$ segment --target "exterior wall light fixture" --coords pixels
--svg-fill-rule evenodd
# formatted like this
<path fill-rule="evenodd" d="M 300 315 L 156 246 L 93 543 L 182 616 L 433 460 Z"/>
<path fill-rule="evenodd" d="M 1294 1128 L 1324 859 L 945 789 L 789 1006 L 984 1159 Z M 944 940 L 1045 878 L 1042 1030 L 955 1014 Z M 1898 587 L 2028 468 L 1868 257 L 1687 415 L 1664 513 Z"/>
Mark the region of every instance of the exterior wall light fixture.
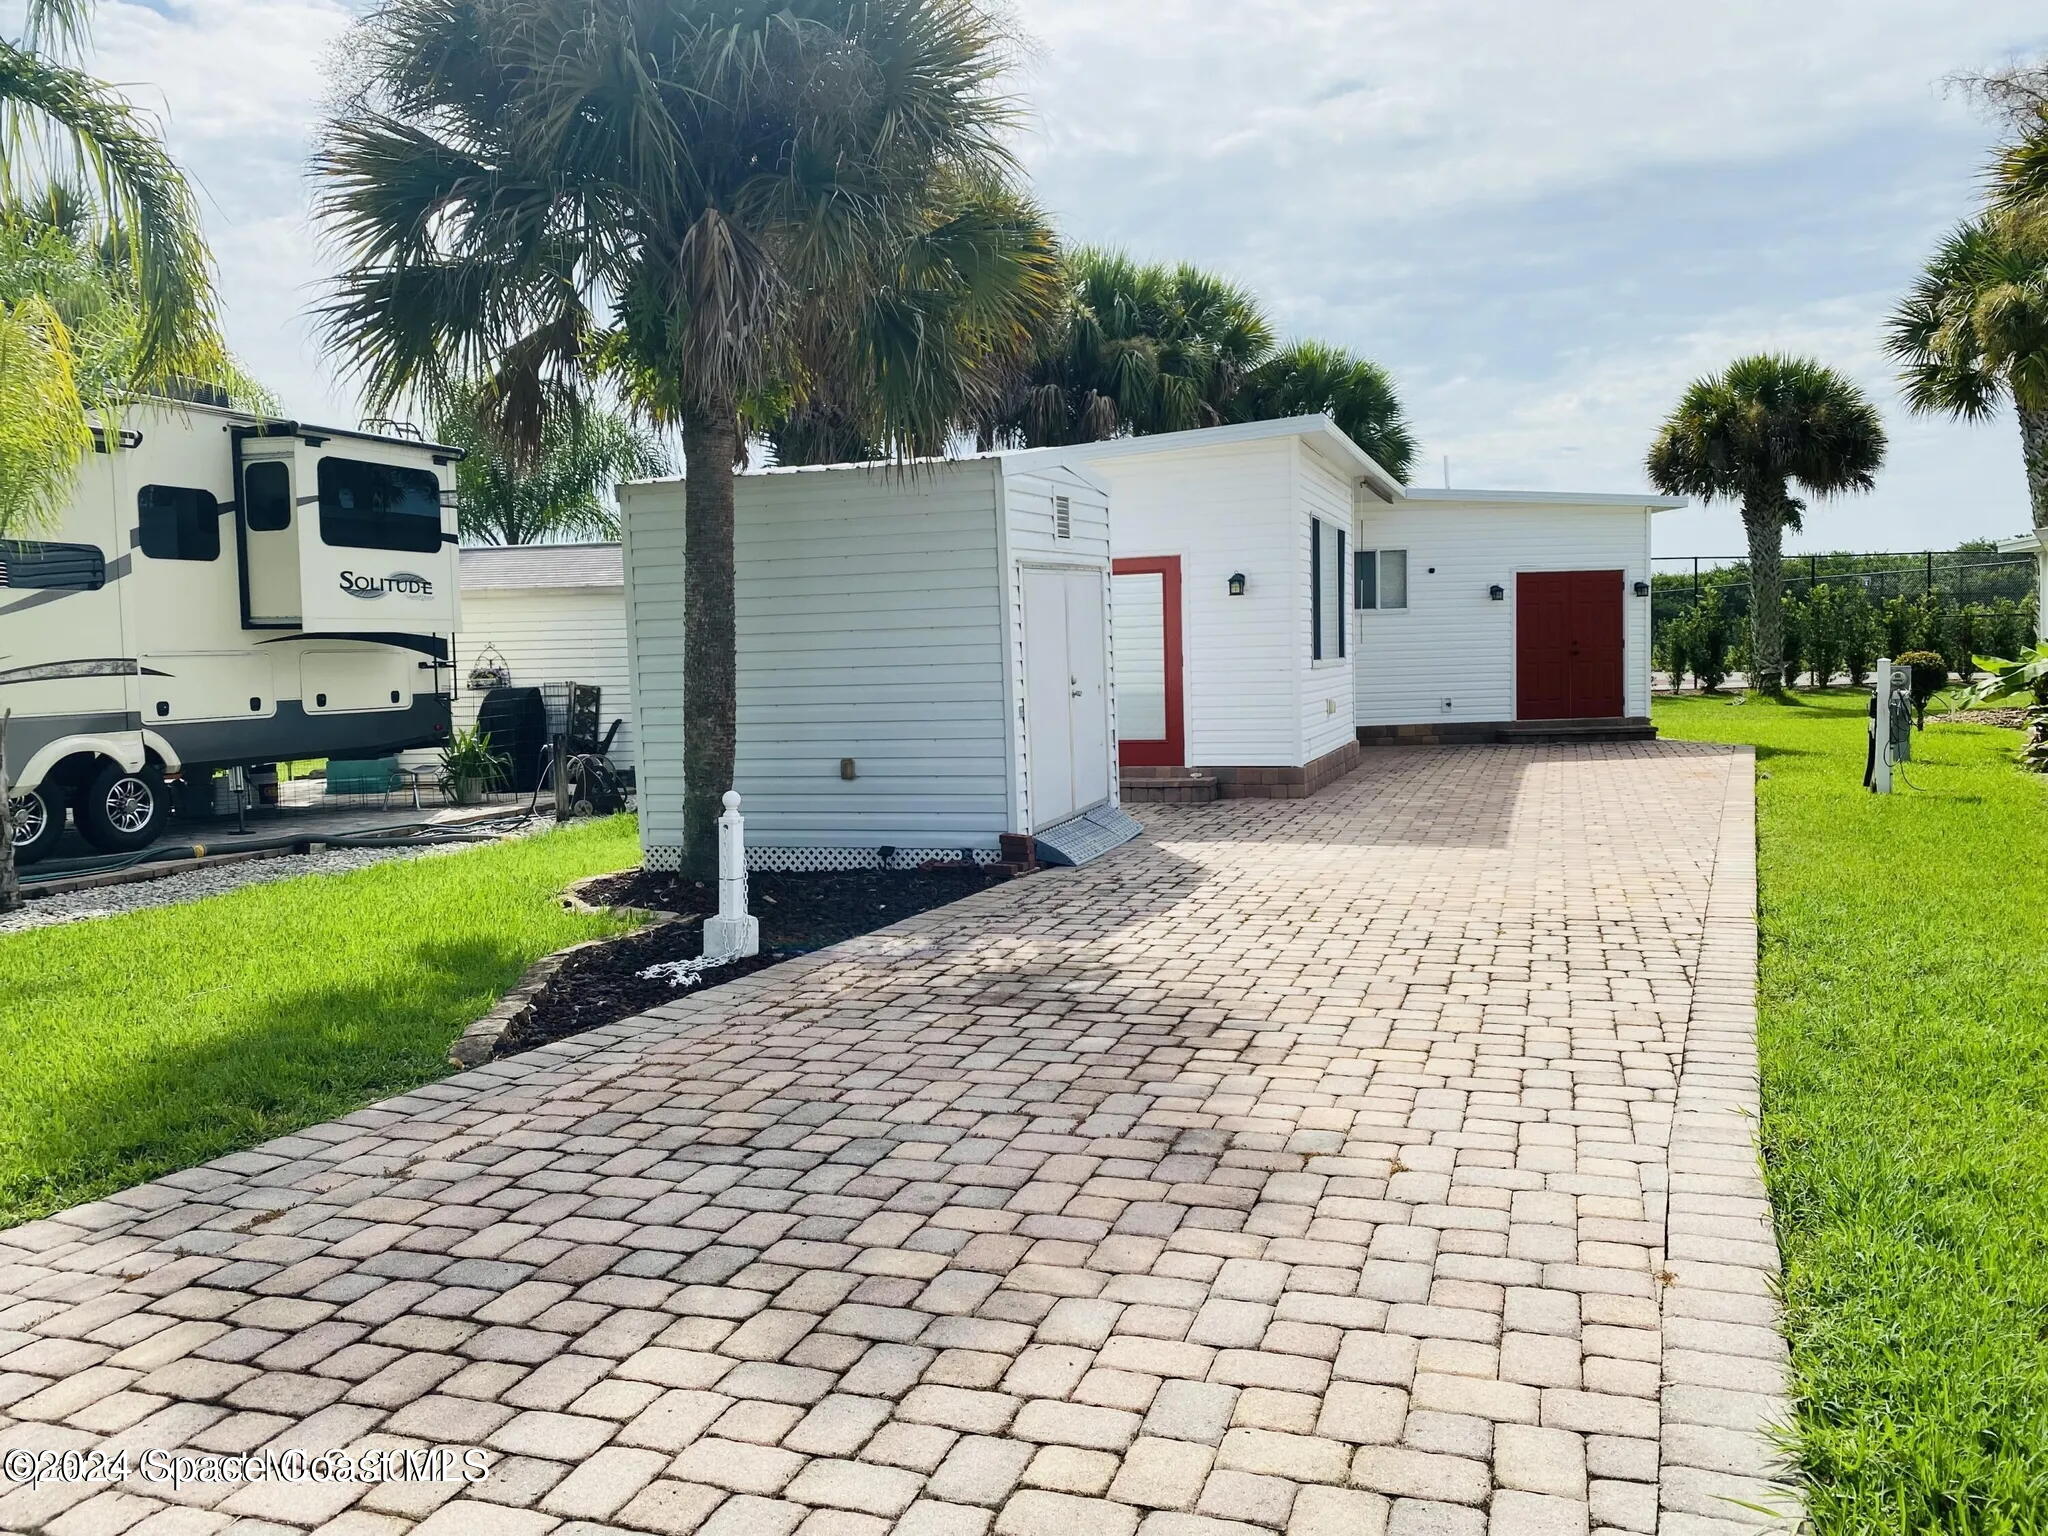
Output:
<path fill-rule="evenodd" d="M 1645 581 L 1635 581 L 1632 588 L 1634 596 L 1639 598 L 1648 597 L 1651 592 L 1651 584 Z"/>
<path fill-rule="evenodd" d="M 1233 597 L 1245 595 L 1247 582 L 1245 575 L 1241 572 L 1231 574 L 1228 580 L 1228 593 Z"/>
<path fill-rule="evenodd" d="M 1504 586 L 1499 584 L 1489 586 L 1488 594 L 1491 601 L 1503 601 L 1506 595 Z"/>

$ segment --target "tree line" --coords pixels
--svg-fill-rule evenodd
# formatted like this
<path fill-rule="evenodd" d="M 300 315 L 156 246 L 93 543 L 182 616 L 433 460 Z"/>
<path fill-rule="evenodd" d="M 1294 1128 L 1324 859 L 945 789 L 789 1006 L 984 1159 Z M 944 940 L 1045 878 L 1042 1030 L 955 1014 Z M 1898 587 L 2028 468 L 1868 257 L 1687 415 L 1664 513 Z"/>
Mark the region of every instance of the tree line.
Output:
<path fill-rule="evenodd" d="M 1646 459 L 1650 480 L 1662 491 L 1736 506 L 1747 537 L 1741 638 L 1739 667 L 1721 641 L 1734 587 L 1723 577 L 1703 610 L 1675 616 L 1657 630 L 1670 670 L 1711 677 L 1724 666 L 1748 673 L 1753 688 L 1774 694 L 1809 670 L 1824 679 L 1848 665 L 1833 641 L 1810 669 L 1797 625 L 1834 635 L 1834 609 L 1858 610 L 1869 598 L 1810 593 L 1799 609 L 1787 605 L 1783 564 L 1783 535 L 1800 528 L 1808 499 L 1870 491 L 1888 445 L 1879 413 L 1858 385 L 1817 359 L 1758 353 L 1690 386 L 1658 433 Z M 2010 406 L 2015 415 L 2034 528 L 2048 535 L 2048 64 L 1977 77 L 1969 83 L 1994 107 L 2006 131 L 1991 163 L 1981 209 L 1947 236 L 1884 324 L 1884 347 L 1898 365 L 1907 405 L 1914 412 L 1981 421 Z M 2004 656 L 2017 656 L 2038 628 L 2014 634 L 2008 620 L 2024 600 L 2012 597 L 1989 613 Z M 1922 649 L 1948 656 L 1950 669 L 1968 675 L 1975 662 L 1926 629 Z M 1867 627 L 1851 621 L 1858 653 Z"/>

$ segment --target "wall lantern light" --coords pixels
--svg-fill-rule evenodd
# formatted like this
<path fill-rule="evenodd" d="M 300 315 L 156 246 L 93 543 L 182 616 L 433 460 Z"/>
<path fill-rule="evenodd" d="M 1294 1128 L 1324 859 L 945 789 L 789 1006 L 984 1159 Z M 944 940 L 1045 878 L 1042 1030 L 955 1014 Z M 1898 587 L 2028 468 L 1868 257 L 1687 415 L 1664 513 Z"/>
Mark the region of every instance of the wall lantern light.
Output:
<path fill-rule="evenodd" d="M 1636 581 L 1633 585 L 1632 590 L 1634 595 L 1639 598 L 1648 597 L 1651 592 L 1651 585 L 1645 581 Z"/>
<path fill-rule="evenodd" d="M 1499 584 L 1494 584 L 1487 589 L 1490 600 L 1497 601 L 1503 601 L 1505 597 L 1505 587 Z"/>
<path fill-rule="evenodd" d="M 1241 572 L 1231 574 L 1228 580 L 1228 593 L 1234 597 L 1244 595 L 1246 590 L 1246 576 Z"/>

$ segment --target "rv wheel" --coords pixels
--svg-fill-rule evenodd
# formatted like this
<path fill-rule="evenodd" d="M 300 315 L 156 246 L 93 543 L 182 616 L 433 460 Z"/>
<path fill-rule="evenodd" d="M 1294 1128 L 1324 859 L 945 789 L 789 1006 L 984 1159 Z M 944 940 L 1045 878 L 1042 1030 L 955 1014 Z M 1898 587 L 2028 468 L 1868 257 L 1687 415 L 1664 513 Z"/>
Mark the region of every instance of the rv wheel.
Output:
<path fill-rule="evenodd" d="M 143 848 L 155 838 L 165 822 L 167 797 L 163 780 L 149 769 L 132 772 L 110 762 L 84 783 L 73 808 L 78 831 L 95 847 L 105 852 L 125 852 Z"/>
<path fill-rule="evenodd" d="M 12 802 L 15 857 L 18 864 L 27 865 L 47 855 L 61 834 L 63 826 L 63 806 L 46 798 L 41 790 L 31 791 Z"/>

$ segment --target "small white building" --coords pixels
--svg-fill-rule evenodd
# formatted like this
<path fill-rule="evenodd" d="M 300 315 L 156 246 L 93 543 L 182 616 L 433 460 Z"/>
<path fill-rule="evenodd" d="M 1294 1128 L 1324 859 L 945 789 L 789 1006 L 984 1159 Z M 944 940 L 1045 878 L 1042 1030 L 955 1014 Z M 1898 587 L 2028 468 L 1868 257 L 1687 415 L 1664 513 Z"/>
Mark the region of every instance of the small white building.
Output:
<path fill-rule="evenodd" d="M 1649 736 L 1650 515 L 1683 503 L 1651 496 L 1424 490 L 1404 487 L 1322 414 L 1014 454 L 1012 463 L 1055 454 L 1096 474 L 1111 488 L 1123 779 L 1131 796 L 1180 797 L 1165 786 L 1197 775 L 1227 798 L 1308 795 L 1357 764 L 1361 741 L 1488 741 L 1527 733 Z"/>
<path fill-rule="evenodd" d="M 1361 740 L 1487 741 L 1529 734 L 1650 735 L 1651 518 L 1684 502 L 1654 496 L 1408 488 L 1391 504 L 1361 504 L 1354 585 L 1356 717 Z"/>
<path fill-rule="evenodd" d="M 1225 797 L 1285 798 L 1306 795 L 1357 763 L 1349 573 L 1359 510 L 1401 495 L 1401 485 L 1323 415 L 1315 415 L 1032 451 L 1011 460 L 1061 456 L 1101 478 L 1111 488 L 1122 771 L 1127 780 L 1176 777 L 1189 768 L 1213 777 Z"/>
<path fill-rule="evenodd" d="M 1055 460 L 996 456 L 948 462 L 776 470 L 741 475 L 736 483 L 737 788 L 743 796 L 751 863 L 773 869 L 909 867 L 933 858 L 997 859 L 1003 834 L 1035 834 L 1117 799 L 1109 601 L 1109 502 L 1101 483 Z M 624 577 L 643 846 L 650 868 L 676 868 L 683 846 L 685 486 L 678 478 L 622 486 Z"/>
<path fill-rule="evenodd" d="M 470 686 L 470 673 L 480 660 L 503 661 L 516 688 L 571 682 L 600 686 L 602 728 L 623 719 L 609 756 L 623 767 L 635 763 L 625 622 L 623 566 L 618 543 L 575 543 L 463 548 L 460 557 L 462 624 L 457 640 L 455 720 L 460 728 L 473 725 L 485 691 Z"/>

